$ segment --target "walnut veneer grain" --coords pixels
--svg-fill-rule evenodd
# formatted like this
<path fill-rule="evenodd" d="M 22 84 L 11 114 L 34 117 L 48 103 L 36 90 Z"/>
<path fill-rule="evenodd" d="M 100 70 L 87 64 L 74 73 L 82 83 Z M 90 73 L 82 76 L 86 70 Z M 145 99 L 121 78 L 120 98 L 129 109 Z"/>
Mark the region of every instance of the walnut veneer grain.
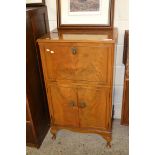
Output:
<path fill-rule="evenodd" d="M 113 79 L 114 54 L 115 44 L 117 40 L 117 29 L 113 28 L 115 29 L 105 31 L 97 30 L 91 30 L 87 31 L 81 30 L 63 30 L 56 32 L 52 32 L 38 39 L 43 69 L 49 108 L 51 117 L 51 133 L 54 135 L 53 138 L 56 138 L 56 132 L 60 129 L 64 128 L 69 129 L 74 131 L 85 132 L 91 132 L 97 133 L 101 135 L 107 140 L 107 144 L 110 146 L 110 142 L 112 139 L 112 101 Z M 67 35 L 67 37 L 63 36 Z"/>

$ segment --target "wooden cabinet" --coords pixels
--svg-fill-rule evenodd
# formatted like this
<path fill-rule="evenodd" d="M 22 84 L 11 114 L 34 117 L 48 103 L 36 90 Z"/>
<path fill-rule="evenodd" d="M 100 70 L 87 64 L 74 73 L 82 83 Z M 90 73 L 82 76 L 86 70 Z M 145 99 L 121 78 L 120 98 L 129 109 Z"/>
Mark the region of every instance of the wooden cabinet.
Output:
<path fill-rule="evenodd" d="M 124 42 L 124 49 L 123 62 L 125 66 L 125 70 L 124 85 L 123 97 L 122 110 L 121 124 L 124 125 L 129 125 L 129 31 L 127 30 L 125 31 Z"/>
<path fill-rule="evenodd" d="M 49 108 L 51 117 L 51 131 L 54 139 L 56 136 L 56 132 L 60 129 L 64 128 L 69 129 L 75 131 L 84 132 L 97 133 L 104 137 L 107 141 L 108 146 L 110 146 L 110 142 L 112 139 L 112 101 L 113 79 L 114 54 L 115 44 L 117 40 L 117 29 L 113 29 L 111 30 L 100 30 L 96 31 L 88 30 L 90 31 L 82 30 L 61 30 L 57 32 L 52 32 L 39 39 L 38 40 L 40 51 L 43 69 Z"/>
<path fill-rule="evenodd" d="M 26 10 L 26 97 L 27 95 L 26 102 L 26 144 L 30 146 L 32 146 L 39 147 L 41 144 L 46 134 L 49 129 L 50 123 L 49 113 L 48 108 L 47 99 L 42 70 L 41 62 L 40 57 L 39 48 L 36 43 L 36 39 L 49 31 L 47 14 L 47 10 L 46 7 L 27 7 Z"/>

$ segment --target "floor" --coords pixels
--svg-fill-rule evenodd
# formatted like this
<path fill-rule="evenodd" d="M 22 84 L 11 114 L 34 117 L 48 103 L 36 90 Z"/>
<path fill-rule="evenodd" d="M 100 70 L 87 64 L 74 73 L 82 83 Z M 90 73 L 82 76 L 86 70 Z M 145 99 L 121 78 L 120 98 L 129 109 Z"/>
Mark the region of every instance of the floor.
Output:
<path fill-rule="evenodd" d="M 100 136 L 96 134 L 86 134 L 73 132 L 66 130 L 61 130 L 58 132 L 56 140 L 52 140 L 50 132 L 49 132 L 44 140 L 40 149 L 33 148 L 27 147 L 27 155 L 129 155 L 129 128 L 126 126 L 121 126 L 120 124 L 120 120 L 114 120 L 113 123 L 113 135 L 112 146 L 110 149 L 106 147 L 106 141 Z"/>

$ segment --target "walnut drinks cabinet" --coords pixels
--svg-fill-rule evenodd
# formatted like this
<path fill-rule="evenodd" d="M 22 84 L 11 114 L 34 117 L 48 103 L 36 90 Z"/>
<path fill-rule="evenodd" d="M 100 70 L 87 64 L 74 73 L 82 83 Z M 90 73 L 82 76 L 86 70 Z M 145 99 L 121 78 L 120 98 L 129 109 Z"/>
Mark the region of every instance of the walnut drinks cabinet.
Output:
<path fill-rule="evenodd" d="M 118 29 L 114 28 L 110 30 L 64 30 L 54 31 L 38 39 L 43 70 L 50 114 L 51 120 L 51 133 L 53 134 L 53 138 L 56 138 L 56 132 L 61 129 L 68 129 L 74 131 L 89 133 L 96 133 L 101 135 L 107 142 L 107 146 L 110 146 L 110 142 L 112 139 L 112 102 L 113 80 L 114 52 L 115 48 L 115 44 L 117 40 L 117 30 Z"/>

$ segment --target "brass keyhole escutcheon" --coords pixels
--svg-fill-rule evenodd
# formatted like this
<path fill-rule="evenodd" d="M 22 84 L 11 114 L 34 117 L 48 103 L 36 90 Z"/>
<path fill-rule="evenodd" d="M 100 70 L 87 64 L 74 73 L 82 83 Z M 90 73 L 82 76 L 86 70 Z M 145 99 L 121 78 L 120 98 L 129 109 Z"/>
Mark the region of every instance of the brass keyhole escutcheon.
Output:
<path fill-rule="evenodd" d="M 74 101 L 70 101 L 69 104 L 70 108 L 71 107 L 77 106 L 76 105 Z"/>
<path fill-rule="evenodd" d="M 80 102 L 80 108 L 85 108 L 86 107 L 86 103 L 84 102 Z"/>
<path fill-rule="evenodd" d="M 77 48 L 73 47 L 71 49 L 73 55 L 77 54 Z"/>

